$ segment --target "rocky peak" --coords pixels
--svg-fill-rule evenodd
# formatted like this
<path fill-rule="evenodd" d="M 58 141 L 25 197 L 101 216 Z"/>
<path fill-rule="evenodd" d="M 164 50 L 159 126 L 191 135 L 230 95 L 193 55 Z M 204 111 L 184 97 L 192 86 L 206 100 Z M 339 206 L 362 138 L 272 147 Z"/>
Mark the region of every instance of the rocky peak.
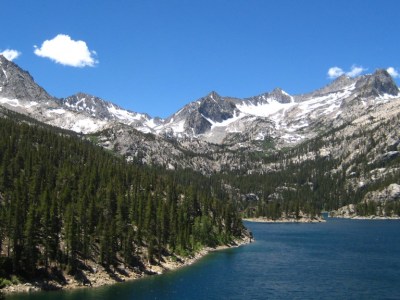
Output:
<path fill-rule="evenodd" d="M 386 94 L 396 96 L 399 94 L 399 89 L 393 79 L 387 71 L 382 69 L 377 69 L 373 74 L 369 75 L 362 76 L 357 82 L 356 86 L 360 91 L 360 96 L 365 97 L 376 97 L 381 96 Z"/>
<path fill-rule="evenodd" d="M 61 99 L 62 105 L 66 107 L 70 110 L 80 112 L 84 112 L 92 116 L 97 117 L 104 119 L 109 119 L 110 117 L 108 109 L 108 103 L 100 98 L 88 94 L 82 93 L 78 93 L 64 99 Z"/>
<path fill-rule="evenodd" d="M 62 100 L 64 104 L 65 105 L 69 107 L 76 108 L 90 108 L 88 109 L 94 108 L 97 106 L 104 106 L 108 103 L 102 99 L 98 97 L 83 93 L 80 92 L 68 97 L 63 99 Z"/>
<path fill-rule="evenodd" d="M 63 106 L 71 110 L 79 112 L 83 112 L 93 117 L 108 120 L 116 120 L 123 121 L 127 123 L 131 123 L 132 121 L 139 120 L 141 116 L 146 119 L 151 118 L 146 114 L 140 114 L 126 110 L 122 108 L 117 105 L 102 99 L 101 98 L 84 93 L 80 92 L 76 94 L 61 100 Z"/>
<path fill-rule="evenodd" d="M 0 55 L 0 93 L 3 97 L 11 99 L 15 99 L 33 101 L 37 101 L 39 102 L 44 101 L 55 100 L 44 89 L 37 85 L 32 77 L 28 72 L 23 70 L 13 62 L 8 60 L 2 55 Z"/>
<path fill-rule="evenodd" d="M 211 129 L 213 123 L 218 123 L 233 117 L 235 113 L 236 109 L 235 99 L 231 98 L 222 97 L 214 91 L 213 91 L 196 101 L 190 103 L 176 113 L 165 120 L 165 123 L 168 128 L 175 125 L 179 127 L 182 122 L 184 123 L 184 132 L 189 135 L 197 135 L 202 134 Z"/>
<path fill-rule="evenodd" d="M 268 93 L 268 98 L 271 98 L 279 102 L 280 103 L 289 103 L 293 102 L 293 97 L 291 96 L 280 88 L 275 88 L 272 92 Z"/>
<path fill-rule="evenodd" d="M 200 105 L 198 111 L 201 115 L 215 122 L 221 122 L 229 118 L 233 117 L 236 108 L 235 104 L 227 99 L 225 99 L 220 96 L 215 92 L 212 92 L 200 100 Z"/>
<path fill-rule="evenodd" d="M 215 91 L 211 91 L 206 97 L 207 98 L 218 101 L 219 100 L 221 100 L 221 96 Z"/>
<path fill-rule="evenodd" d="M 334 86 L 343 87 L 347 85 L 352 83 L 353 80 L 352 77 L 349 76 L 345 74 L 342 74 L 333 81 L 330 85 L 332 87 Z"/>
<path fill-rule="evenodd" d="M 316 97 L 320 97 L 328 94 L 340 92 L 351 87 L 357 80 L 356 78 L 353 78 L 343 74 L 327 85 L 313 92 L 305 94 L 295 96 L 295 102 L 301 102 L 309 100 Z"/>
<path fill-rule="evenodd" d="M 294 101 L 294 98 L 280 88 L 276 88 L 270 92 L 264 93 L 260 95 L 253 97 L 245 99 L 244 98 L 245 102 L 249 102 L 254 105 L 257 105 L 269 103 L 272 100 L 276 101 L 283 104 L 286 103 L 290 103 Z"/>

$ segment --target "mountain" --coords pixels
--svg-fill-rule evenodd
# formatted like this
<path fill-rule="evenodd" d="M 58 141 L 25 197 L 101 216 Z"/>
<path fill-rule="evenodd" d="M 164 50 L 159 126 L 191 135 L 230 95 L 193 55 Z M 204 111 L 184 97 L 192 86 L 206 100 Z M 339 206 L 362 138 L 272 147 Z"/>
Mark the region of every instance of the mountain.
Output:
<path fill-rule="evenodd" d="M 290 95 L 280 88 L 260 95 L 243 99 L 222 96 L 214 91 L 204 97 L 190 103 L 166 119 L 153 118 L 146 114 L 129 111 L 101 98 L 83 93 L 79 93 L 63 99 L 56 99 L 35 83 L 32 77 L 14 63 L 0 56 L 1 69 L 0 76 L 0 104 L 9 109 L 25 114 L 48 124 L 77 132 L 91 135 L 94 140 L 104 147 L 122 154 L 129 159 L 141 158 L 144 162 L 158 164 L 168 167 L 187 167 L 208 172 L 242 168 L 242 155 L 251 155 L 262 152 L 273 153 L 285 147 L 292 147 L 332 129 L 352 122 L 361 116 L 370 114 L 372 110 L 380 110 L 388 102 L 397 101 L 399 90 L 390 75 L 385 70 L 377 70 L 375 73 L 354 78 L 343 75 L 324 87 L 308 94 Z M 246 158 L 248 168 L 262 172 L 266 167 L 254 167 L 258 164 Z M 145 134 L 153 134 L 151 138 Z M 240 150 L 241 156 L 236 152 Z"/>
<path fill-rule="evenodd" d="M 332 216 L 395 218 L 400 217 L 400 90 L 385 69 L 354 78 L 342 76 L 319 90 L 300 95 L 290 95 L 280 88 L 256 96 L 243 99 L 222 96 L 214 92 L 188 104 L 167 119 L 153 118 L 148 115 L 126 110 L 111 102 L 81 92 L 61 100 L 51 96 L 26 72 L 0 55 L 0 128 L 4 134 L 0 135 L 0 214 L 6 217 L 0 223 L 0 244 L 9 250 L 0 269 L 2 276 L 13 274 L 35 274 L 37 267 L 66 266 L 65 272 L 90 281 L 86 265 L 87 260 L 94 269 L 133 268 L 144 271 L 153 263 L 159 264 L 170 255 L 190 253 L 200 246 L 226 244 L 246 235 L 240 217 L 267 219 L 274 221 L 304 221 L 319 220 L 320 211 L 330 211 Z"/>
<path fill-rule="evenodd" d="M 152 132 L 153 128 L 163 123 L 163 120 L 159 118 L 152 118 L 148 115 L 134 112 L 124 109 L 115 104 L 97 97 L 83 93 L 78 93 L 74 95 L 60 100 L 61 105 L 66 109 L 87 115 L 88 116 L 97 119 L 124 124 L 135 128 L 145 133 Z"/>
<path fill-rule="evenodd" d="M 32 77 L 13 63 L 0 56 L 2 71 L 0 75 L 0 103 L 8 108 L 28 115 L 50 124 L 82 133 L 95 133 L 120 124 L 127 125 L 144 133 L 150 133 L 179 140 L 196 139 L 219 144 L 233 145 L 239 143 L 244 147 L 250 146 L 253 142 L 273 140 L 276 148 L 291 146 L 314 136 L 319 132 L 348 122 L 370 107 L 381 104 L 398 96 L 399 90 L 390 75 L 385 70 L 378 70 L 373 74 L 352 78 L 343 75 L 328 85 L 311 93 L 291 96 L 279 87 L 268 93 L 244 99 L 229 97 L 223 97 L 214 91 L 204 97 L 190 103 L 166 119 L 152 118 L 148 115 L 126 110 L 111 102 L 83 93 L 78 93 L 64 99 L 57 99 L 48 95 L 46 91 L 35 83 Z"/>
<path fill-rule="evenodd" d="M 395 151 L 399 151 L 398 131 L 400 108 L 399 89 L 390 75 L 384 70 L 378 70 L 374 73 L 353 78 L 343 75 L 324 87 L 306 94 L 290 95 L 280 88 L 263 94 L 243 99 L 223 96 L 214 91 L 188 104 L 166 119 L 153 118 L 148 115 L 125 110 L 117 105 L 94 96 L 81 93 L 62 99 L 57 99 L 47 94 L 44 89 L 38 86 L 27 72 L 0 56 L 1 67 L 0 76 L 0 102 L 3 107 L 19 112 L 51 125 L 85 134 L 86 138 L 105 148 L 123 155 L 128 161 L 137 160 L 145 164 L 160 165 L 168 169 L 190 168 L 206 174 L 233 172 L 239 174 L 258 174 L 265 175 L 286 172 L 287 164 L 316 164 L 320 159 L 325 160 L 322 167 L 326 170 L 324 174 L 328 174 L 354 168 L 357 175 L 346 176 L 339 186 L 363 193 L 357 182 L 364 182 L 366 186 L 372 186 L 377 182 L 385 181 L 388 175 L 396 172 L 397 164 Z M 370 166 L 387 158 L 393 165 L 383 172 L 373 169 L 374 179 L 359 168 L 359 161 L 369 162 Z M 267 190 L 272 194 L 280 194 L 286 186 L 276 186 L 276 190 Z M 371 145 L 364 141 L 374 140 Z M 335 168 L 330 164 L 335 160 Z"/>
<path fill-rule="evenodd" d="M 385 70 L 378 70 L 373 74 L 352 78 L 343 75 L 330 84 L 318 90 L 308 94 L 292 96 L 278 88 L 269 93 L 245 99 L 222 97 L 215 92 L 188 104 L 170 117 L 166 119 L 163 125 L 156 128 L 155 132 L 167 134 L 176 138 L 189 137 L 195 137 L 205 141 L 222 144 L 246 143 L 273 139 L 278 148 L 293 145 L 312 137 L 318 132 L 350 121 L 367 107 L 381 104 L 398 96 L 399 90 L 390 75 Z"/>
<path fill-rule="evenodd" d="M 29 116 L 48 124 L 78 132 L 86 133 L 100 130 L 110 125 L 107 121 L 97 118 L 91 117 L 85 114 L 77 113 L 63 105 L 60 100 L 49 95 L 44 89 L 37 85 L 29 73 L 21 69 L 14 63 L 9 61 L 0 54 L 0 104 L 6 108 Z"/>
<path fill-rule="evenodd" d="M 38 118 L 40 118 L 40 111 L 45 107 L 48 109 L 52 109 L 57 107 L 56 99 L 52 97 L 41 87 L 37 85 L 31 75 L 27 72 L 18 67 L 15 63 L 7 60 L 4 56 L 0 55 L 0 104 L 6 107 L 19 112 L 27 114 L 33 114 Z"/>
<path fill-rule="evenodd" d="M 12 62 L 7 60 L 4 56 L 0 55 L 0 65 L 1 69 L 0 76 L 0 92 L 3 99 L 15 99 L 19 101 L 30 101 L 34 100 L 35 102 L 42 103 L 54 101 L 54 98 L 49 95 L 43 88 L 37 85 L 32 77 L 28 72 L 21 69 L 16 64 Z"/>

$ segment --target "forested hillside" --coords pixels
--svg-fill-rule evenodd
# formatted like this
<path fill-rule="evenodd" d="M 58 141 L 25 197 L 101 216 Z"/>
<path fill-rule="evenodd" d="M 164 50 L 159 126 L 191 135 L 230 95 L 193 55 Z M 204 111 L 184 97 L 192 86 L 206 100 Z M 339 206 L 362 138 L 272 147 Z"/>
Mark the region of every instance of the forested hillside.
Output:
<path fill-rule="evenodd" d="M 187 254 L 206 246 L 214 246 L 230 242 L 243 234 L 244 229 L 236 205 L 221 188 L 221 184 L 192 171 L 167 172 L 162 168 L 150 167 L 133 162 L 129 163 L 114 154 L 92 144 L 73 133 L 42 126 L 16 122 L 9 118 L 0 118 L 0 243 L 1 255 L 0 276 L 7 276 L 13 273 L 29 277 L 36 276 L 38 269 L 47 272 L 51 267 L 73 273 L 79 269 L 82 261 L 92 260 L 106 267 L 122 262 L 128 265 L 139 266 L 145 261 L 157 261 L 165 253 Z"/>
<path fill-rule="evenodd" d="M 221 175 L 223 180 L 230 183 L 242 193 L 247 195 L 242 202 L 243 216 L 248 217 L 256 217 L 265 216 L 272 219 L 277 219 L 284 215 L 291 215 L 298 218 L 300 212 L 310 216 L 319 215 L 321 211 L 332 211 L 348 205 L 354 205 L 352 215 L 357 216 L 375 216 L 387 217 L 400 215 L 400 153 L 399 126 L 400 114 L 396 114 L 385 119 L 371 117 L 354 124 L 347 124 L 329 131 L 292 148 L 282 150 L 272 154 L 256 153 L 245 159 L 267 166 L 268 171 L 257 173 L 250 173 L 245 171 Z"/>

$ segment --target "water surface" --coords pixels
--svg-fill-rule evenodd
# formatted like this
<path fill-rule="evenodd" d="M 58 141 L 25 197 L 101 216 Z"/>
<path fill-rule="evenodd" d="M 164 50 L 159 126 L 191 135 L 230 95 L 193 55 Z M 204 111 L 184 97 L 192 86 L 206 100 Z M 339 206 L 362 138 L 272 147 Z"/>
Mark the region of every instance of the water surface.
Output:
<path fill-rule="evenodd" d="M 400 221 L 385 221 L 329 219 L 325 224 L 279 224 L 245 223 L 253 232 L 257 242 L 246 246 L 211 253 L 193 265 L 159 276 L 155 276 L 131 282 L 98 288 L 61 292 L 53 292 L 14 296 L 8 299 L 66 299 L 70 300 L 81 299 L 400 299 Z"/>

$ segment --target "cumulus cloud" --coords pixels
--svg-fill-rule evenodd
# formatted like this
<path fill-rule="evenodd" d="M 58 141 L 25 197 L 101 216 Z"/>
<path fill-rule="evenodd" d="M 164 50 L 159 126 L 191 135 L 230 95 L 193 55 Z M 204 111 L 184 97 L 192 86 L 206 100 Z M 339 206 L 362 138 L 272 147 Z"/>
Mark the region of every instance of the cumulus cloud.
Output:
<path fill-rule="evenodd" d="M 11 49 L 7 49 L 1 52 L 0 53 L 0 54 L 4 56 L 7 60 L 12 61 L 15 59 L 16 59 L 22 54 L 19 51 Z"/>
<path fill-rule="evenodd" d="M 352 69 L 348 72 L 346 72 L 346 76 L 347 75 L 351 77 L 354 77 L 358 76 L 365 71 L 367 70 L 361 66 L 356 66 L 354 65 L 350 68 Z"/>
<path fill-rule="evenodd" d="M 51 40 L 46 40 L 42 43 L 41 48 L 35 45 L 34 48 L 35 48 L 34 52 L 37 56 L 48 58 L 52 60 L 57 63 L 68 66 L 77 67 L 84 67 L 89 66 L 91 67 L 98 63 L 94 56 L 96 56 L 96 52 L 89 49 L 85 41 L 77 40 L 72 40 L 70 36 L 63 34 L 59 34 Z"/>
<path fill-rule="evenodd" d="M 333 79 L 338 77 L 344 74 L 344 72 L 341 68 L 334 66 L 336 67 L 333 67 L 329 68 L 328 73 L 329 78 Z"/>
<path fill-rule="evenodd" d="M 393 78 L 397 78 L 400 77 L 400 75 L 398 71 L 394 68 L 393 67 L 389 67 L 388 69 L 387 67 L 387 71 Z"/>
<path fill-rule="evenodd" d="M 334 79 L 344 74 L 348 75 L 346 76 L 354 77 L 358 76 L 362 73 L 367 70 L 367 69 L 360 66 L 353 65 L 350 70 L 351 71 L 345 71 L 341 68 L 336 66 L 329 68 L 328 73 L 327 73 L 329 78 L 332 79 Z"/>

